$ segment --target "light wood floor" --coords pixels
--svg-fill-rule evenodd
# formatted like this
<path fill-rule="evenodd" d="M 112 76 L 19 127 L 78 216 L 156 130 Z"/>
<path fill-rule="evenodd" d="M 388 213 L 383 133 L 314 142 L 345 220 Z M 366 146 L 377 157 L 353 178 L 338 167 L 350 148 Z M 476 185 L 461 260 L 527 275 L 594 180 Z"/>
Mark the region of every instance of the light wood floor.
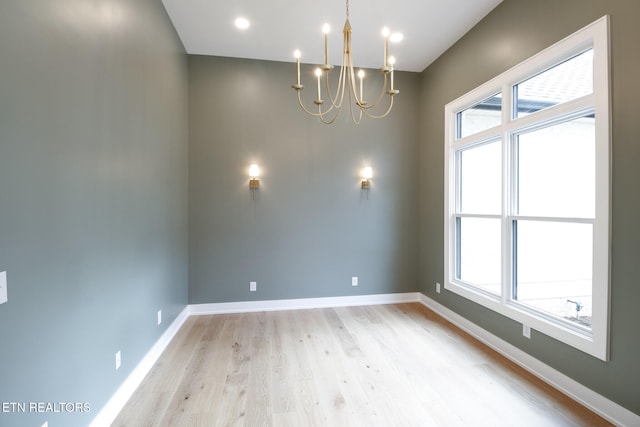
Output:
<path fill-rule="evenodd" d="M 418 303 L 409 304 L 200 316 L 193 316 L 188 319 L 116 420 L 113 426 L 332 426 L 542 426 L 604 426 L 610 424 L 458 330 Z"/>

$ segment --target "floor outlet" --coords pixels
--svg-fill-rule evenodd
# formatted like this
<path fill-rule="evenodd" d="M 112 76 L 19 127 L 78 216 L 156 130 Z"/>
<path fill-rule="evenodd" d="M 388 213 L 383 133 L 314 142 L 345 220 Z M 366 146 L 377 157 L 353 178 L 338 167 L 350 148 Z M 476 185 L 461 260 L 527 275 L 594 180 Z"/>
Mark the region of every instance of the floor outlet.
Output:
<path fill-rule="evenodd" d="M 441 293 L 441 284 L 437 282 L 436 283 L 436 291 L 437 293 Z"/>
<path fill-rule="evenodd" d="M 529 326 L 523 324 L 523 336 L 529 339 L 531 338 L 531 330 Z"/>
<path fill-rule="evenodd" d="M 158 310 L 157 315 L 157 323 L 159 326 L 162 322 L 162 310 Z"/>
<path fill-rule="evenodd" d="M 257 291 L 257 282 L 250 282 L 250 291 L 253 292 Z"/>
<path fill-rule="evenodd" d="M 120 368 L 121 364 L 121 351 L 117 351 L 115 355 L 115 369 L 117 370 Z"/>
<path fill-rule="evenodd" d="M 358 277 L 352 277 L 352 286 L 358 286 Z"/>

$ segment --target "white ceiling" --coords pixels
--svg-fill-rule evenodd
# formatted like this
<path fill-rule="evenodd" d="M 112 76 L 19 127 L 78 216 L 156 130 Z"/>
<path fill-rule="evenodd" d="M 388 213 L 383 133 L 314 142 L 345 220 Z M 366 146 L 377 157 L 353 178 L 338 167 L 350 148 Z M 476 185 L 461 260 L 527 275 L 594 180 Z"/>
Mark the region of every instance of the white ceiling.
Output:
<path fill-rule="evenodd" d="M 302 52 L 302 63 L 324 63 L 324 45 L 322 26 L 327 21 L 331 26 L 329 40 L 330 62 L 339 64 L 342 47 L 342 30 L 345 20 L 345 2 L 341 0 L 231 0 L 224 2 L 216 0 L 162 0 L 167 11 L 188 53 L 195 54 L 294 62 L 293 51 L 299 48 Z M 396 56 L 396 70 L 420 72 L 444 52 L 503 0 L 350 0 L 349 18 L 353 31 L 352 35 L 354 66 L 378 69 L 382 64 L 383 52 L 382 29 L 385 25 L 393 32 L 403 32 L 404 41 L 389 46 L 389 54 Z M 251 21 L 249 30 L 240 31 L 234 27 L 234 19 L 240 15 Z"/>

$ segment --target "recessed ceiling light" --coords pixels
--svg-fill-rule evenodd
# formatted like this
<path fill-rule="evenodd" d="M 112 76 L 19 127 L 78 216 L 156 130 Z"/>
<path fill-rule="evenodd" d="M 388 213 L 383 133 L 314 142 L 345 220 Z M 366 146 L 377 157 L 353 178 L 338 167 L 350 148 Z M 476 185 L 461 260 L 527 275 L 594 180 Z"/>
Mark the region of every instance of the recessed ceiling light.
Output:
<path fill-rule="evenodd" d="M 237 17 L 235 21 L 235 26 L 239 29 L 244 30 L 248 28 L 249 28 L 250 24 L 249 20 L 243 17 Z"/>
<path fill-rule="evenodd" d="M 391 34 L 389 39 L 391 40 L 389 41 L 396 43 L 402 41 L 404 37 L 402 33 L 400 33 L 396 32 L 396 33 Z"/>

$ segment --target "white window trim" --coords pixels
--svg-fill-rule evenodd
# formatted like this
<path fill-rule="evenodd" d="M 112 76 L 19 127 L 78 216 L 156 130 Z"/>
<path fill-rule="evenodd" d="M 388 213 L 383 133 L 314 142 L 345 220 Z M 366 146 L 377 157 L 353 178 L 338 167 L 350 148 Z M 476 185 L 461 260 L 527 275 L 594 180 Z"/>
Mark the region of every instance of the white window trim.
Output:
<path fill-rule="evenodd" d="M 610 232 L 610 150 L 609 37 L 609 17 L 605 16 L 445 106 L 445 196 L 444 277 L 445 288 L 545 334 L 605 361 L 609 358 Z M 595 110 L 596 120 L 595 129 L 596 151 L 596 207 L 593 234 L 593 303 L 591 333 L 552 320 L 507 300 L 507 294 L 502 291 L 503 297 L 488 294 L 455 280 L 455 197 L 449 196 L 456 191 L 455 149 L 468 143 L 498 140 L 503 141 L 503 163 L 508 166 L 509 140 L 514 129 L 522 130 L 551 117 Z M 554 106 L 523 117 L 513 119 L 511 111 L 512 99 L 512 86 L 562 61 L 591 47 L 594 53 L 593 94 Z M 499 92 L 503 94 L 502 125 L 456 140 L 456 114 Z M 510 190 L 509 175 L 503 166 L 503 206 L 507 201 L 507 195 Z M 503 251 L 511 251 L 509 234 L 503 230 Z M 510 273 L 511 266 L 502 267 L 503 283 Z M 503 227 L 508 227 L 509 221 L 503 208 L 502 220 Z"/>

